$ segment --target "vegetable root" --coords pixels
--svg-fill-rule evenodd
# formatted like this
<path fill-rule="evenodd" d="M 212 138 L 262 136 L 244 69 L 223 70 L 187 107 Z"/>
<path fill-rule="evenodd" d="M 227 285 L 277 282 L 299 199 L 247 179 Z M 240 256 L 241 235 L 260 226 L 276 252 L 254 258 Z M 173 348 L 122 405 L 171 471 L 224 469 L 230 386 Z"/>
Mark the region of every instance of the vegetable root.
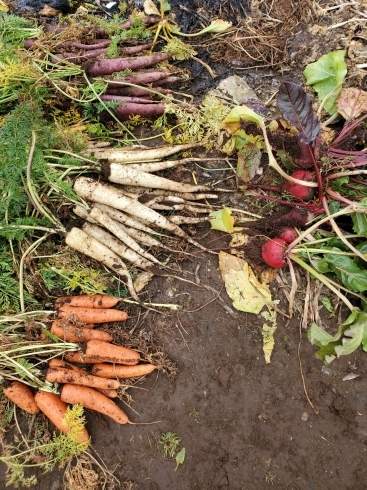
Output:
<path fill-rule="evenodd" d="M 107 184 L 103 184 L 86 177 L 78 177 L 74 184 L 74 190 L 79 196 L 85 199 L 114 207 L 134 216 L 143 218 L 143 220 L 148 221 L 152 227 L 162 228 L 184 239 L 199 248 L 207 251 L 207 249 L 188 236 L 183 230 L 163 216 L 155 211 L 127 196 L 119 189 Z"/>
<path fill-rule="evenodd" d="M 80 404 L 87 409 L 94 410 L 111 418 L 116 422 L 120 424 L 132 424 L 132 423 L 120 407 L 107 397 L 101 393 L 89 387 L 83 386 L 78 386 L 67 384 L 65 384 L 62 389 L 61 394 L 61 398 L 65 403 L 74 404 Z"/>
<path fill-rule="evenodd" d="M 101 323 L 110 322 L 125 321 L 128 317 L 126 312 L 120 310 L 112 309 L 83 308 L 74 307 L 65 305 L 58 309 L 58 318 L 68 318 L 74 316 L 79 320 L 85 323 Z"/>
<path fill-rule="evenodd" d="M 95 294 L 91 295 L 87 295 L 71 296 L 59 297 L 55 302 L 55 307 L 56 309 L 63 306 L 67 306 L 89 308 L 113 308 L 119 301 L 119 299 L 105 294 Z"/>
<path fill-rule="evenodd" d="M 63 402 L 59 396 L 53 393 L 40 390 L 35 394 L 35 399 L 36 403 L 39 408 L 54 425 L 63 433 L 67 434 L 71 432 L 70 427 L 64 424 L 64 420 L 67 410 L 67 405 Z M 89 435 L 86 429 L 83 430 L 81 434 L 76 435 L 76 442 L 81 443 L 85 443 L 89 442 Z M 70 435 L 73 436 L 72 432 Z"/>
<path fill-rule="evenodd" d="M 34 395 L 30 388 L 22 382 L 16 380 L 10 382 L 7 386 L 3 386 L 3 392 L 6 397 L 10 400 L 18 407 L 30 414 L 37 414 L 40 410 L 35 401 Z"/>
<path fill-rule="evenodd" d="M 67 384 L 65 383 L 87 386 L 96 388 L 109 389 L 116 389 L 120 387 L 120 383 L 115 380 L 110 380 L 106 383 L 106 379 L 83 372 L 83 373 L 76 371 L 60 367 L 54 367 L 56 368 L 48 367 L 45 377 L 48 382 L 54 383 Z"/>
<path fill-rule="evenodd" d="M 51 333 L 61 339 L 72 342 L 86 342 L 90 340 L 102 340 L 107 342 L 111 342 L 113 340 L 113 336 L 107 332 L 95 330 L 87 328 L 78 327 L 71 324 L 62 322 L 54 321 L 52 324 L 50 331 Z"/>
<path fill-rule="evenodd" d="M 94 364 L 92 371 L 92 375 L 99 376 L 105 378 L 130 378 L 143 376 L 149 374 L 154 371 L 157 367 L 151 364 L 140 364 L 133 366 L 128 366 L 113 364 L 103 364 Z"/>
<path fill-rule="evenodd" d="M 80 363 L 105 363 L 103 362 L 129 365 L 136 365 L 140 360 L 140 355 L 137 351 L 121 346 L 114 345 L 106 342 L 92 340 L 84 344 L 84 352 L 78 352 L 76 356 L 69 352 L 65 354 L 65 359 L 71 362 Z"/>
<path fill-rule="evenodd" d="M 74 226 L 66 235 L 65 241 L 68 246 L 100 262 L 116 273 L 121 277 L 125 279 L 130 294 L 137 302 L 141 303 L 133 287 L 131 276 L 125 264 L 118 255 L 117 255 L 105 245 L 86 233 L 86 232 Z"/>

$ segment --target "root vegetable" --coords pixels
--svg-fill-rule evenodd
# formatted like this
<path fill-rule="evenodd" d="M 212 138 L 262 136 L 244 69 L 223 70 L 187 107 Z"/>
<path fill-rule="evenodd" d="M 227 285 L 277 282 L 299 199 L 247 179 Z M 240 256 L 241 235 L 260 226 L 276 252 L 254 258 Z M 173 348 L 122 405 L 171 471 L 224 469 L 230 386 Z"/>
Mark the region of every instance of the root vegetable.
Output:
<path fill-rule="evenodd" d="M 140 355 L 137 351 L 121 346 L 114 345 L 106 342 L 92 340 L 82 345 L 83 347 L 82 352 L 73 353 L 69 352 L 65 354 L 65 359 L 70 362 L 91 364 L 108 362 L 106 363 L 112 363 L 128 365 L 136 365 L 140 359 Z"/>
<path fill-rule="evenodd" d="M 115 95 L 108 94 L 104 94 L 100 96 L 101 101 L 102 100 L 109 101 L 120 101 L 127 104 L 133 103 L 134 104 L 152 104 L 152 101 L 144 98 L 134 97 Z"/>
<path fill-rule="evenodd" d="M 108 88 L 106 92 L 109 94 L 120 95 L 150 98 L 154 98 L 161 95 L 161 94 L 166 95 L 173 93 L 171 90 L 159 87 L 152 88 L 140 86 L 139 88 L 130 86 L 126 86 L 119 88 Z M 151 93 L 153 89 L 154 93 Z"/>
<path fill-rule="evenodd" d="M 99 412 L 111 418 L 116 422 L 120 424 L 129 424 L 131 423 L 126 414 L 111 400 L 100 392 L 84 386 L 78 386 L 67 384 L 65 384 L 62 389 L 61 394 L 61 398 L 65 403 L 74 404 L 80 404 L 85 408 Z"/>
<path fill-rule="evenodd" d="M 167 78 L 170 74 L 170 72 L 155 70 L 157 71 L 148 71 L 143 73 L 139 73 L 128 75 L 124 78 L 111 80 L 106 80 L 108 87 L 115 88 L 123 87 L 124 83 L 128 83 L 138 85 L 150 84 L 150 83 Z"/>
<path fill-rule="evenodd" d="M 151 227 L 162 228 L 184 239 L 199 248 L 207 251 L 207 249 L 198 243 L 189 236 L 178 226 L 169 221 L 168 219 L 155 211 L 129 197 L 125 196 L 121 190 L 107 184 L 103 184 L 86 177 L 78 177 L 74 184 L 74 190 L 82 198 L 95 202 L 108 205 L 149 222 Z"/>
<path fill-rule="evenodd" d="M 160 160 L 179 152 L 195 148 L 203 145 L 196 143 L 191 144 L 187 144 L 161 147 L 148 150 L 127 150 L 116 148 L 103 148 L 89 149 L 87 154 L 94 157 L 116 163 L 120 162 L 123 163 L 142 162 L 147 161 Z"/>
<path fill-rule="evenodd" d="M 154 371 L 157 367 L 151 364 L 140 364 L 133 366 L 126 366 L 115 364 L 107 364 L 103 363 L 101 364 L 94 364 L 92 370 L 92 375 L 99 376 L 105 378 L 130 378 L 143 376 L 149 374 Z"/>
<path fill-rule="evenodd" d="M 285 254 L 287 243 L 281 238 L 275 238 L 270 240 L 263 245 L 261 254 L 263 259 L 270 267 L 277 268 L 283 268 L 287 263 L 285 258 Z"/>
<path fill-rule="evenodd" d="M 110 218 L 108 214 L 98 208 L 92 208 L 89 215 L 101 225 L 105 227 L 107 230 L 118 238 L 130 248 L 143 257 L 153 263 L 159 264 L 159 261 L 153 256 L 147 252 L 130 236 L 124 231 L 120 223 L 117 222 Z"/>
<path fill-rule="evenodd" d="M 164 104 L 156 103 L 148 103 L 140 104 L 130 103 L 126 103 L 121 105 L 114 109 L 116 115 L 119 119 L 123 121 L 128 120 L 130 116 L 135 115 L 139 115 L 146 118 L 150 118 L 164 114 L 166 107 Z"/>
<path fill-rule="evenodd" d="M 106 379 L 83 372 L 83 373 L 76 371 L 60 367 L 54 367 L 56 368 L 49 367 L 46 372 L 45 376 L 46 380 L 52 383 L 69 384 L 74 384 L 92 387 L 96 388 L 109 389 L 116 389 L 120 387 L 120 383 L 115 380 L 110 380 L 106 383 Z"/>
<path fill-rule="evenodd" d="M 140 56 L 136 58 L 117 58 L 103 59 L 85 62 L 84 68 L 87 74 L 91 76 L 101 76 L 126 70 L 135 70 L 140 69 L 160 63 L 169 59 L 172 57 L 172 53 L 161 53 L 163 52 L 145 56 Z"/>
<path fill-rule="evenodd" d="M 123 185 L 134 186 L 167 190 L 173 192 L 185 193 L 206 192 L 211 191 L 209 186 L 187 184 L 181 182 L 177 182 L 161 177 L 137 170 L 136 170 L 129 165 L 123 165 L 111 163 L 103 163 L 101 167 L 102 175 L 111 182 Z"/>
<path fill-rule="evenodd" d="M 100 393 L 109 398 L 117 398 L 118 396 L 118 392 L 117 390 L 107 389 L 97 389 L 96 391 L 100 392 Z"/>
<path fill-rule="evenodd" d="M 81 321 L 85 323 L 95 323 L 116 322 L 125 321 L 128 317 L 126 312 L 120 310 L 114 309 L 105 309 L 73 307 L 71 306 L 65 305 L 58 308 L 58 318 L 65 318 L 74 317 Z"/>
<path fill-rule="evenodd" d="M 50 331 L 52 334 L 63 340 L 73 342 L 86 342 L 90 340 L 102 340 L 107 342 L 111 342 L 113 340 L 113 336 L 107 332 L 85 328 L 77 327 L 71 324 L 62 322 L 54 321 L 52 324 Z"/>
<path fill-rule="evenodd" d="M 313 199 L 315 195 L 315 188 L 307 187 L 303 185 L 292 182 L 287 180 L 282 186 L 280 190 L 285 191 L 297 198 L 303 201 L 309 201 Z M 312 182 L 314 180 L 314 176 L 306 170 L 297 170 L 291 174 L 291 177 L 308 182 Z"/>
<path fill-rule="evenodd" d="M 68 296 L 63 297 L 59 297 L 55 302 L 55 307 L 56 309 L 63 306 L 67 306 L 89 308 L 113 308 L 119 301 L 119 299 L 105 294 L 94 294 L 90 295 Z"/>
<path fill-rule="evenodd" d="M 83 226 L 83 230 L 96 239 L 105 243 L 114 250 L 116 254 L 128 261 L 132 264 L 139 268 L 150 272 L 154 271 L 159 272 L 153 263 L 143 258 L 137 253 L 128 247 L 115 237 L 100 227 L 86 222 Z"/>
<path fill-rule="evenodd" d="M 130 295 L 139 303 L 139 299 L 133 287 L 131 276 L 124 262 L 109 248 L 105 245 L 86 233 L 86 232 L 75 227 L 66 234 L 65 241 L 68 246 L 100 262 L 105 265 L 116 273 L 121 277 L 125 279 Z"/>
<path fill-rule="evenodd" d="M 59 396 L 53 393 L 48 392 L 40 390 L 35 394 L 35 400 L 37 405 L 41 411 L 60 431 L 66 434 L 70 433 L 70 428 L 64 424 L 64 420 L 67 410 L 67 405 L 61 400 Z M 76 442 L 81 443 L 87 443 L 89 440 L 89 435 L 86 429 L 83 429 L 83 432 L 77 437 Z"/>
<path fill-rule="evenodd" d="M 23 383 L 15 380 L 8 383 L 4 383 L 3 387 L 3 391 L 4 395 L 18 407 L 30 414 L 37 414 L 40 410 L 35 401 L 35 398 L 33 393 L 29 387 Z"/>
<path fill-rule="evenodd" d="M 154 234 L 162 236 L 162 234 L 153 229 L 148 227 L 129 216 L 118 210 L 109 206 L 97 203 L 93 206 L 100 209 L 108 214 L 112 218 L 122 224 L 131 228 L 137 229 L 149 234 Z"/>
<path fill-rule="evenodd" d="M 285 229 L 284 227 L 279 235 L 280 239 L 281 238 L 287 243 L 289 244 L 293 242 L 298 236 L 298 235 L 295 229 L 291 227 L 286 227 Z"/>

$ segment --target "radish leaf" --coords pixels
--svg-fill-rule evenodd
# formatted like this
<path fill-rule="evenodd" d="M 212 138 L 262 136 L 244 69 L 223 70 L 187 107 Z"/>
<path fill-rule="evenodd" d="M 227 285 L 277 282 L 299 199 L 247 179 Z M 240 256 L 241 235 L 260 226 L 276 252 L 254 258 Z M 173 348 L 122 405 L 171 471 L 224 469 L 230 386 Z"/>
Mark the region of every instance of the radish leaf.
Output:
<path fill-rule="evenodd" d="M 324 109 L 330 114 L 334 114 L 336 111 L 336 107 L 335 102 L 341 90 L 342 84 L 345 78 L 347 71 L 347 67 L 344 58 L 346 51 L 344 50 L 337 50 L 322 56 L 315 62 L 307 65 L 303 73 L 306 79 L 306 84 L 312 86 L 317 93 L 321 102 L 325 99 Z"/>
<path fill-rule="evenodd" d="M 313 111 L 311 98 L 300 85 L 292 82 L 284 82 L 279 86 L 278 101 L 278 107 L 281 112 L 283 117 L 298 129 L 299 140 L 306 144 L 312 143 L 316 138 L 321 128 L 320 128 L 316 114 Z"/>
<path fill-rule="evenodd" d="M 357 264 L 348 256 L 339 255 L 327 254 L 327 261 L 330 271 L 334 272 L 345 287 L 352 291 L 358 292 L 362 292 L 367 290 L 367 270 L 359 268 Z"/>

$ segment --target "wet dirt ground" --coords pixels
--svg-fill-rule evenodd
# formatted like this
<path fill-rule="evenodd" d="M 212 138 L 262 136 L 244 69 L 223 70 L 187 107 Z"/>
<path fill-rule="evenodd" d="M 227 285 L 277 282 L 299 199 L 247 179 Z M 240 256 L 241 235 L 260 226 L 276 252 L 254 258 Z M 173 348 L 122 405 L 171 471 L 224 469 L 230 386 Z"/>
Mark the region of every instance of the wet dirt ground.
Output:
<path fill-rule="evenodd" d="M 173 303 L 181 305 L 181 310 L 143 313 L 136 308 L 129 308 L 130 318 L 120 327 L 139 336 L 154 336 L 154 341 L 178 367 L 178 376 L 171 382 L 164 372 L 153 373 L 130 391 L 134 401 L 130 408 L 122 405 L 132 422 L 157 422 L 153 424 L 121 426 L 104 417 L 97 417 L 88 410 L 87 423 L 95 449 L 120 482 L 119 488 L 145 490 L 262 490 L 269 488 L 296 490 L 363 490 L 367 488 L 367 356 L 362 350 L 333 362 L 327 370 L 315 356 L 315 348 L 308 342 L 306 330 L 300 328 L 300 318 L 296 315 L 291 321 L 278 315 L 275 347 L 270 365 L 265 363 L 262 350 L 261 317 L 236 311 L 225 290 L 219 269 L 217 254 L 200 253 L 180 264 L 182 275 L 197 284 L 191 284 L 170 278 L 154 278 L 147 288 L 145 298 L 154 303 Z M 302 59 L 295 67 L 291 53 L 289 57 L 293 72 L 235 71 L 231 63 L 215 66 L 220 78 L 234 73 L 242 74 L 264 102 L 274 92 L 283 77 L 294 80 L 301 79 Z M 181 441 L 178 449 L 185 448 L 186 456 L 182 465 L 175 471 L 175 459 L 165 457 L 158 442 L 162 434 L 173 431 Z M 213 249 L 227 248 L 228 240 L 224 234 L 210 230 L 206 223 L 196 228 L 195 239 Z M 192 64 L 192 93 L 198 97 L 215 83 L 201 65 Z M 35 490 L 62 490 L 62 471 L 39 476 Z M 273 282 L 273 296 L 281 299 L 283 308 L 288 307 L 283 292 Z M 324 325 L 335 331 L 337 322 L 323 311 Z M 1 468 L 0 489 L 5 487 L 4 467 Z M 334 39 L 323 50 L 335 49 L 338 41 Z M 360 375 L 354 379 L 342 381 L 349 374 Z M 299 35 L 298 53 L 300 44 L 308 38 Z M 186 2 L 185 6 L 196 8 L 195 2 Z M 306 399 L 305 388 L 313 405 Z"/>

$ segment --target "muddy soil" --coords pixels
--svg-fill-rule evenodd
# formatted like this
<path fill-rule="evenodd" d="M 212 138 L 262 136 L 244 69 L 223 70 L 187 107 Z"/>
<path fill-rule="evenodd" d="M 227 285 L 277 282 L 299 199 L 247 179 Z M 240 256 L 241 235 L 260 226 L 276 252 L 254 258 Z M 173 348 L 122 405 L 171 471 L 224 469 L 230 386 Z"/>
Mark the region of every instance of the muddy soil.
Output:
<path fill-rule="evenodd" d="M 278 326 L 275 336 L 276 342 L 270 365 L 264 362 L 261 332 L 263 318 L 235 310 L 224 288 L 218 265 L 217 254 L 200 253 L 181 263 L 182 275 L 196 284 L 191 284 L 170 278 L 154 278 L 147 288 L 144 299 L 156 303 L 175 303 L 182 307 L 177 311 L 163 309 L 164 313 L 147 312 L 143 319 L 141 309 L 129 308 L 130 318 L 120 327 L 142 337 L 153 335 L 155 341 L 177 365 L 179 372 L 172 382 L 164 372 L 153 373 L 129 391 L 135 400 L 130 407 L 123 406 L 131 420 L 138 423 L 156 422 L 150 425 L 121 426 L 106 418 L 87 412 L 87 423 L 95 449 L 120 482 L 119 488 L 145 490 L 263 490 L 267 488 L 298 490 L 365 490 L 367 477 L 366 454 L 367 444 L 367 356 L 360 350 L 346 358 L 338 359 L 327 370 L 315 356 L 315 348 L 308 343 L 306 330 L 301 329 L 298 314 L 290 321 L 278 314 Z M 296 38 L 289 42 L 287 59 L 288 71 L 259 70 L 237 71 L 232 61 L 212 65 L 220 76 L 214 81 L 200 64 L 192 64 L 192 93 L 198 97 L 228 74 L 242 74 L 263 102 L 274 93 L 282 79 L 302 80 L 301 72 L 306 63 L 311 61 L 310 52 L 313 48 L 305 31 L 299 28 Z M 182 465 L 175 471 L 175 460 L 165 456 L 158 441 L 167 432 L 175 433 L 181 441 L 178 449 L 185 448 L 186 456 Z M 195 239 L 215 249 L 226 248 L 229 242 L 223 234 L 210 230 L 207 224 L 196 227 Z M 62 471 L 40 476 L 34 490 L 62 490 L 62 475 Z M 320 43 L 319 48 L 325 52 L 340 48 L 338 35 L 327 43 Z M 322 312 L 323 326 L 336 330 L 337 319 L 331 316 L 326 311 Z M 178 18 L 188 30 L 195 24 L 192 15 L 185 20 L 186 11 L 179 9 Z M 281 307 L 286 310 L 287 304 L 282 291 L 273 282 L 273 295 L 281 300 Z M 0 489 L 5 487 L 4 467 L 0 468 Z M 196 2 L 186 2 L 185 7 L 197 11 Z M 359 375 L 353 379 L 343 380 L 349 374 Z"/>

